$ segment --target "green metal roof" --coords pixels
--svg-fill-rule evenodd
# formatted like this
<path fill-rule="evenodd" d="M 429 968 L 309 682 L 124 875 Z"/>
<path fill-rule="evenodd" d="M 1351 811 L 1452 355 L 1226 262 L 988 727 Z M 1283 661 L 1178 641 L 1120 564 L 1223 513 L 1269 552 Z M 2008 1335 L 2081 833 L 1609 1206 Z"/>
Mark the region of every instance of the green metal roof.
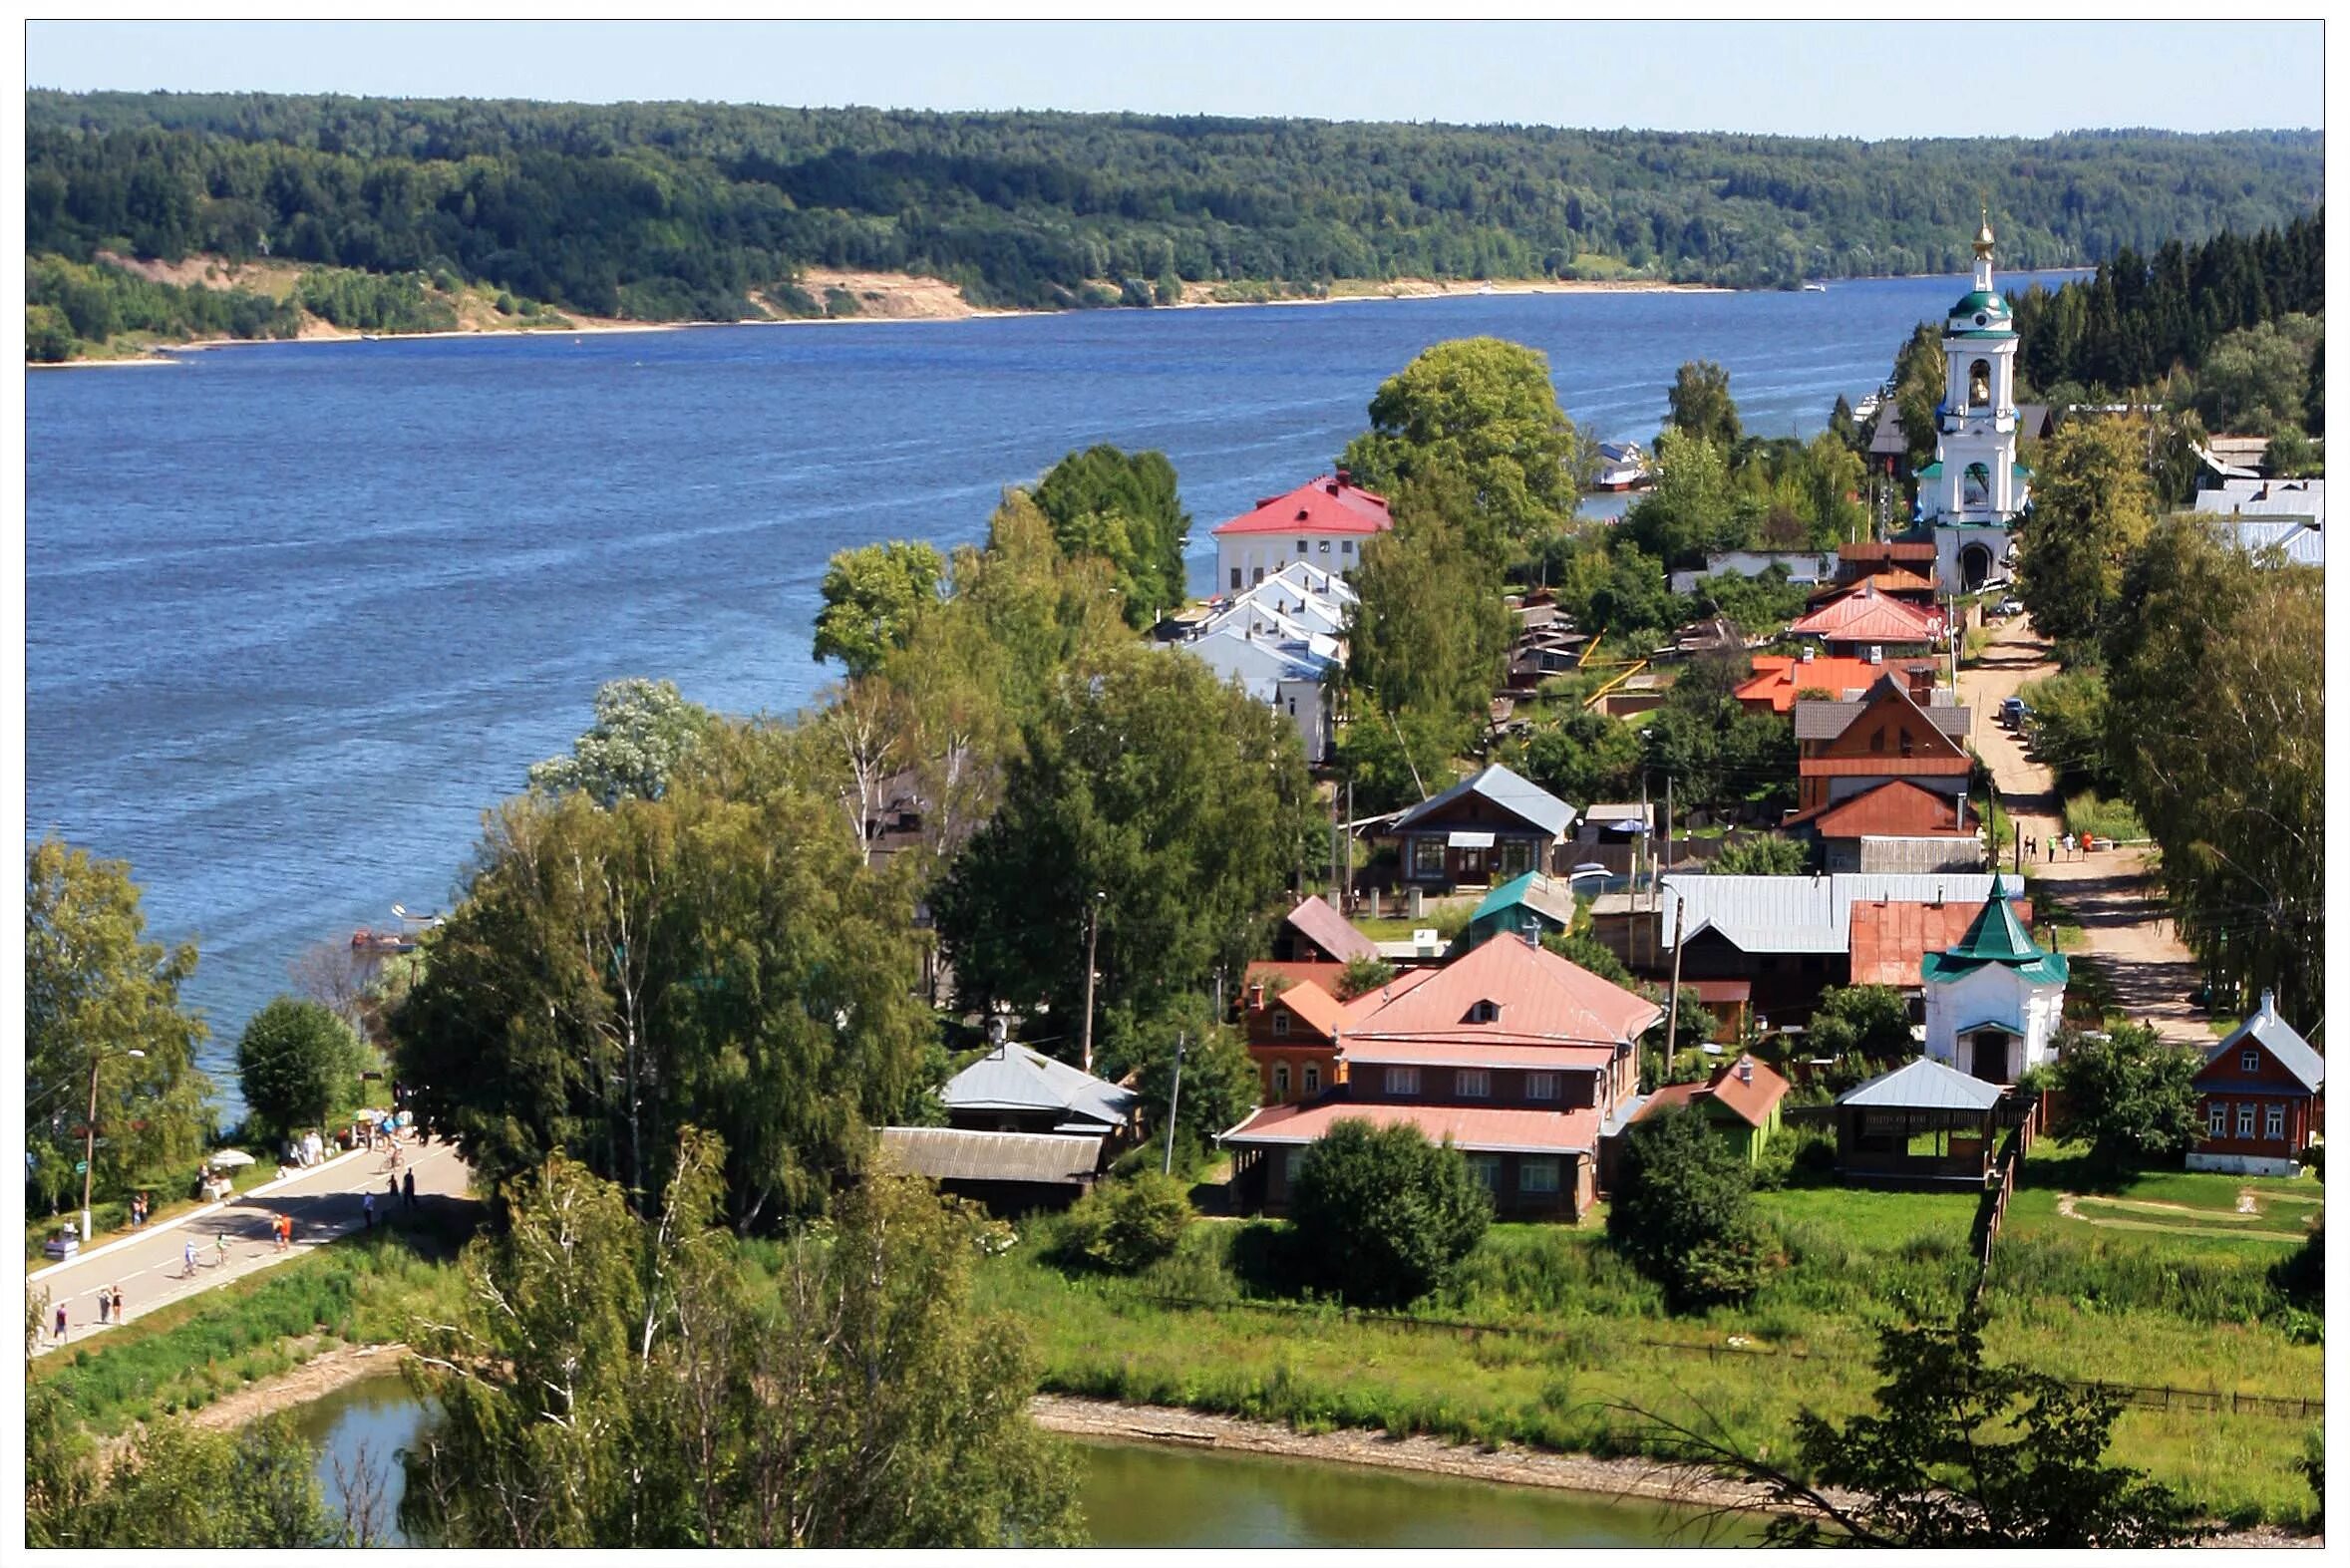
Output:
<path fill-rule="evenodd" d="M 1939 459 L 1916 470 L 1915 476 L 1920 477 L 1938 476 L 1943 470 L 1943 465 Z"/>
<path fill-rule="evenodd" d="M 2011 314 L 2009 307 L 2002 296 L 1993 291 L 1971 290 L 1951 307 L 1949 314 L 1954 317 L 1982 312 L 2003 318 Z"/>
<path fill-rule="evenodd" d="M 1539 872 L 1530 870 L 1492 889 L 1474 910 L 1473 920 L 1482 920 L 1524 901 L 1525 897 Z"/>
<path fill-rule="evenodd" d="M 2038 948 L 2016 915 L 2000 878 L 1994 876 L 1986 903 L 1959 942 L 1939 954 L 1928 954 L 1921 960 L 1921 979 L 1949 981 L 1984 965 L 1994 963 L 2011 968 L 2029 980 L 2065 984 L 2070 966 L 2060 954 Z"/>

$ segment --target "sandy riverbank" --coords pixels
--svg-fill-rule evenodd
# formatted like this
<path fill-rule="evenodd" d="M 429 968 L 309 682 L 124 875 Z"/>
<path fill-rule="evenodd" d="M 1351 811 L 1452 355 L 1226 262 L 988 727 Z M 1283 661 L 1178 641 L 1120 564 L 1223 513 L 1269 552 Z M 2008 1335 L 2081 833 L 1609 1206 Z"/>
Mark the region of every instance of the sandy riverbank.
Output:
<path fill-rule="evenodd" d="M 800 327 L 1061 315 L 1071 311 L 974 306 L 950 283 L 931 277 L 811 268 L 801 286 L 821 300 L 836 290 L 856 300 L 857 312 L 845 316 L 745 318 L 737 321 L 646 322 L 565 316 L 568 325 L 528 327 L 482 324 L 437 331 L 365 334 L 311 318 L 294 339 L 209 338 L 156 346 L 140 356 L 26 364 L 29 370 L 170 365 L 183 353 L 257 344 L 410 340 L 491 337 L 559 337 L 671 331 L 720 326 Z M 1508 295 L 1558 295 L 1654 292 L 1717 294 L 1737 292 L 1724 287 L 1639 280 L 1441 280 L 1414 278 L 1383 281 L 1341 280 L 1322 296 L 1232 300 L 1213 297 L 1229 284 L 1186 283 L 1182 300 L 1153 309 L 1244 309 Z"/>

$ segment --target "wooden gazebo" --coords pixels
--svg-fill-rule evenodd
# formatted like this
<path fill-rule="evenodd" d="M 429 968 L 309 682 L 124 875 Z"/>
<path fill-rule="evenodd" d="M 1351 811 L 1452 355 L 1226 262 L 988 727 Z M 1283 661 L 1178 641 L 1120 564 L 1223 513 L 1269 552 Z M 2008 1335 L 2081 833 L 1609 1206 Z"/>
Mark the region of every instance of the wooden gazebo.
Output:
<path fill-rule="evenodd" d="M 1846 1092 L 1836 1103 L 1839 1175 L 1849 1183 L 1894 1185 L 1984 1185 L 1992 1164 L 2003 1088 L 1963 1074 L 1924 1057 Z"/>

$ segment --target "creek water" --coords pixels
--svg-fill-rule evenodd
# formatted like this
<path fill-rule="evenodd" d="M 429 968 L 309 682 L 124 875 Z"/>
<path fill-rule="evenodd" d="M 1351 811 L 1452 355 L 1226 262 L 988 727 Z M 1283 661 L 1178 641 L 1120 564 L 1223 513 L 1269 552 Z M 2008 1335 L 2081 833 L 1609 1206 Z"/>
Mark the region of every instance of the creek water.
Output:
<path fill-rule="evenodd" d="M 1091 1533 L 1098 1547 L 1384 1547 L 1388 1548 L 1620 1547 L 1750 1544 L 1759 1536 L 1759 1524 L 1701 1517 L 1697 1511 L 1648 1501 L 1273 1456 L 1089 1439 L 1078 1443 L 1085 1468 L 1082 1497 Z M 434 1417 L 396 1375 L 358 1382 L 293 1411 L 295 1425 L 320 1450 L 319 1473 L 331 1507 L 342 1504 L 342 1479 L 370 1462 L 385 1482 L 386 1520 L 393 1520 L 402 1488 L 398 1450 L 420 1439 Z"/>
<path fill-rule="evenodd" d="M 1963 279 L 1844 282 L 1823 293 L 1585 293 L 667 332 L 235 346 L 182 356 L 177 367 L 27 373 L 26 826 L 131 862 L 154 938 L 197 941 L 202 959 L 184 998 L 208 1014 L 213 1038 L 201 1058 L 234 1117 L 232 1042 L 307 947 L 455 897 L 485 810 L 585 727 L 596 686 L 620 675 L 669 677 L 692 699 L 729 713 L 794 712 L 839 673 L 811 662 L 810 639 L 827 558 L 840 548 L 898 536 L 953 546 L 981 538 L 998 490 L 1097 441 L 1170 454 L 1190 515 L 1193 586 L 1206 587 L 1213 523 L 1331 467 L 1379 384 L 1432 342 L 1490 333 L 1545 351 L 1566 412 L 1605 438 L 1650 439 L 1677 366 L 1695 358 L 1723 364 L 1750 432 L 1811 434 L 1837 398 L 1869 392 L 1916 321 L 1941 316 Z"/>

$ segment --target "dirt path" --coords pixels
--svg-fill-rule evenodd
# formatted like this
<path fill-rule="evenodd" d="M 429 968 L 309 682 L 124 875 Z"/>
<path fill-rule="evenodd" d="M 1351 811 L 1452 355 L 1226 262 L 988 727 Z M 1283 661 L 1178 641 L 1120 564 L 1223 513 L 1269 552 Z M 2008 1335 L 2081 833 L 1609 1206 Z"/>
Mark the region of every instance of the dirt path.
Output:
<path fill-rule="evenodd" d="M 2153 1027 L 2164 1037 L 2206 1049 L 2215 1043 L 2207 1014 L 2187 999 L 2203 982 L 2200 967 L 2176 934 L 2138 849 L 2103 851 L 2050 862 L 2045 846 L 2034 859 L 2033 873 L 2084 931 L 2079 955 L 2093 960 L 2110 979 L 2122 1012 Z M 2062 807 L 2050 770 L 2024 756 L 2020 739 L 1996 723 L 1999 704 L 2027 682 L 2059 673 L 2046 644 L 2036 638 L 2023 618 L 1998 626 L 1981 662 L 1960 674 L 1961 695 L 1972 711 L 1970 740 L 1992 770 L 2005 806 L 2022 830 L 2044 845 L 2063 834 Z"/>
<path fill-rule="evenodd" d="M 2057 1204 L 2058 1215 L 2098 1228 L 2150 1232 L 2206 1238 L 2251 1239 L 2291 1243 L 2305 1240 L 2307 1232 L 2280 1232 L 2271 1230 L 2227 1228 L 2226 1223 L 2258 1217 L 2241 1213 L 2221 1213 L 2154 1202 L 2120 1200 L 2066 1193 L 2060 1194 Z M 2125 1218 L 2100 1218 L 2078 1211 L 2081 1201 L 2130 1209 L 2197 1213 L 2223 1224 L 2194 1226 L 2161 1223 L 2157 1221 Z"/>

